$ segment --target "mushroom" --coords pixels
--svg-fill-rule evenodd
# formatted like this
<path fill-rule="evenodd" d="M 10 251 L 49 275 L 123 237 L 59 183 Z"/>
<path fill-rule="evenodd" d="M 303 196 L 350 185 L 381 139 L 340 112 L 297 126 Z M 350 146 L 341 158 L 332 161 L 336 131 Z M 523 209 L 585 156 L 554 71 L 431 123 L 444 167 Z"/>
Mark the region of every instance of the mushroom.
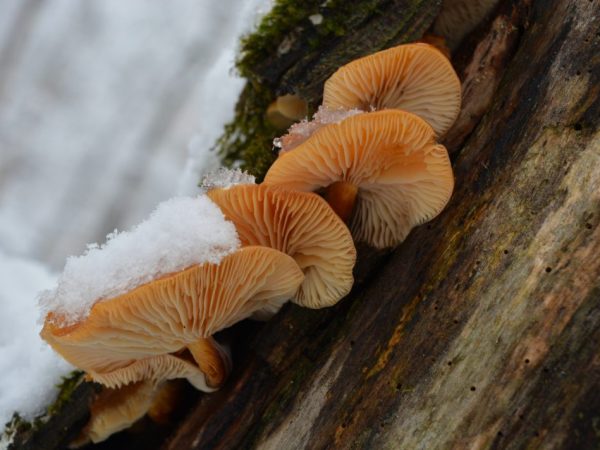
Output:
<path fill-rule="evenodd" d="M 75 324 L 62 326 L 61 316 L 51 313 L 47 315 L 41 335 L 53 348 L 72 364 L 87 372 L 90 378 L 112 388 L 147 380 L 157 383 L 174 378 L 186 378 L 198 389 L 209 392 L 215 390 L 224 381 L 228 364 L 226 355 L 210 336 L 266 307 L 278 307 L 295 293 L 305 277 L 292 258 L 274 249 L 250 246 L 241 249 L 223 258 L 219 264 L 207 263 L 195 265 L 187 269 L 152 281 L 114 298 L 100 301 L 94 304 L 87 318 Z"/>
<path fill-rule="evenodd" d="M 498 0 L 443 0 L 440 12 L 433 25 L 433 31 L 437 34 L 443 36 L 451 49 L 455 49 L 466 34 L 472 30 L 491 12 L 498 2 Z"/>
<path fill-rule="evenodd" d="M 461 84 L 450 62 L 437 48 L 425 43 L 415 43 L 395 47 L 355 60 L 341 67 L 325 82 L 323 97 L 323 106 L 332 109 L 342 108 L 346 110 L 356 108 L 365 111 L 387 109 L 400 109 L 414 113 L 427 121 L 439 136 L 443 135 L 452 125 L 459 113 L 461 101 Z"/>
<path fill-rule="evenodd" d="M 451 59 L 451 52 L 449 47 L 447 46 L 446 39 L 442 36 L 431 33 L 426 33 L 418 42 L 425 43 L 431 45 L 440 51 L 446 58 Z"/>
<path fill-rule="evenodd" d="M 293 94 L 287 94 L 278 97 L 276 101 L 277 107 L 280 113 L 284 116 L 290 119 L 295 120 L 300 120 L 306 117 L 308 111 L 308 107 L 307 102 L 297 95 Z"/>
<path fill-rule="evenodd" d="M 294 123 L 294 121 L 301 120 L 305 118 L 308 112 L 308 107 L 307 102 L 298 96 L 293 94 L 287 94 L 279 97 L 269 105 L 266 112 L 266 116 L 270 123 L 277 128 L 285 129 Z"/>
<path fill-rule="evenodd" d="M 90 419 L 76 439 L 70 443 L 70 448 L 77 448 L 90 442 L 97 443 L 106 439 L 116 432 L 126 429 L 145 415 L 152 405 L 159 390 L 152 382 L 139 382 L 116 389 L 104 389 L 90 405 Z"/>
<path fill-rule="evenodd" d="M 182 394 L 182 386 L 174 380 L 162 383 L 158 385 L 150 381 L 145 381 L 129 384 L 115 389 L 107 388 L 99 393 L 90 406 L 90 418 L 78 437 L 69 444 L 71 448 L 80 447 L 90 442 L 97 443 L 106 439 L 116 432 L 127 429 L 146 414 L 155 422 L 163 425 L 168 423 L 174 407 L 178 404 Z"/>
<path fill-rule="evenodd" d="M 311 193 L 293 192 L 270 188 L 264 185 L 241 185 L 225 189 L 215 189 L 207 193 L 209 198 L 220 207 L 226 219 L 234 223 L 242 245 L 260 245 L 274 248 L 292 256 L 304 273 L 305 278 L 292 299 L 295 303 L 311 308 L 318 308 L 333 305 L 349 292 L 353 283 L 352 271 L 356 258 L 356 252 L 350 232 L 345 225 L 319 196 Z M 262 319 L 271 315 L 278 309 L 273 307 L 269 310 L 262 310 Z"/>
<path fill-rule="evenodd" d="M 357 241 L 363 241 L 377 248 L 392 247 L 403 241 L 412 228 L 435 217 L 447 203 L 453 190 L 453 176 L 448 154 L 444 146 L 436 144 L 434 131 L 424 120 L 413 114 L 398 110 L 385 110 L 352 116 L 338 123 L 324 126 L 292 151 L 281 154 L 266 174 L 263 185 L 298 191 L 322 191 L 325 198 L 342 219 L 349 222 L 352 233 Z"/>

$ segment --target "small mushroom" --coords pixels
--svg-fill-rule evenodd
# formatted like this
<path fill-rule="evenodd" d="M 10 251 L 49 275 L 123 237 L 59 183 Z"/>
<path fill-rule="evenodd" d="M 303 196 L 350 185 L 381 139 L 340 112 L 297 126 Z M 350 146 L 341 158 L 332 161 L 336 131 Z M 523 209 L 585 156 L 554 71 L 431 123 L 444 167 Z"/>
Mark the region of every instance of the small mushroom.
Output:
<path fill-rule="evenodd" d="M 73 325 L 61 326 L 61 317 L 50 313 L 46 318 L 41 336 L 70 363 L 85 371 L 91 379 L 113 388 L 141 381 L 150 380 L 157 383 L 174 378 L 186 378 L 198 389 L 211 392 L 224 381 L 229 364 L 227 355 L 210 336 L 265 307 L 279 306 L 294 294 L 304 277 L 294 260 L 281 252 L 266 247 L 245 247 L 227 256 L 218 264 L 199 264 L 143 285 L 123 295 L 95 303 L 86 319 Z"/>
<path fill-rule="evenodd" d="M 265 114 L 266 119 L 274 128 L 283 130 L 287 128 L 294 123 L 294 120 L 288 117 L 284 116 L 278 108 L 277 101 L 273 101 L 268 107 Z"/>
<path fill-rule="evenodd" d="M 425 43 L 431 45 L 440 51 L 446 58 L 451 59 L 451 52 L 448 46 L 447 47 L 446 39 L 442 36 L 437 35 L 432 33 L 426 33 L 418 42 Z"/>
<path fill-rule="evenodd" d="M 461 84 L 450 62 L 436 47 L 423 43 L 415 43 L 395 47 L 355 60 L 341 67 L 325 82 L 323 97 L 323 105 L 331 109 L 342 108 L 346 110 L 356 108 L 365 111 L 388 109 L 400 109 L 414 113 L 427 121 L 439 136 L 443 135 L 452 125 L 459 113 L 461 101 Z"/>
<path fill-rule="evenodd" d="M 451 49 L 455 49 L 464 37 L 478 25 L 486 16 L 490 14 L 498 2 L 498 0 L 443 0 L 440 12 L 433 25 L 433 31 L 437 34 L 443 36 Z"/>
<path fill-rule="evenodd" d="M 281 114 L 288 118 L 296 121 L 301 120 L 305 118 L 308 112 L 308 107 L 307 102 L 297 95 L 293 94 L 287 94 L 278 97 L 276 101 L 277 107 Z"/>
<path fill-rule="evenodd" d="M 150 382 L 139 382 L 116 389 L 106 389 L 102 391 L 90 406 L 90 419 L 76 439 L 70 443 L 70 448 L 78 448 L 90 442 L 97 443 L 103 441 L 115 433 L 127 428 L 144 416 L 151 407 L 159 388 Z"/>
<path fill-rule="evenodd" d="M 269 105 L 266 112 L 266 116 L 270 123 L 278 128 L 285 129 L 297 121 L 304 119 L 308 112 L 308 107 L 307 102 L 298 96 L 293 94 L 286 94 L 279 97 Z"/>
<path fill-rule="evenodd" d="M 412 228 L 435 217 L 447 203 L 453 190 L 453 176 L 448 154 L 444 146 L 436 144 L 434 131 L 424 120 L 413 114 L 398 110 L 386 110 L 352 116 L 339 123 L 324 126 L 292 151 L 281 154 L 268 171 L 263 184 L 269 186 L 298 191 L 322 191 L 325 198 L 340 217 L 349 222 L 352 233 L 357 241 L 363 241 L 377 248 L 392 247 L 403 241 Z"/>
<path fill-rule="evenodd" d="M 270 188 L 264 185 L 241 185 L 226 189 L 217 189 L 207 192 L 208 197 L 220 207 L 226 219 L 234 223 L 242 245 L 260 245 L 275 248 L 293 257 L 306 277 L 291 300 L 296 303 L 311 308 L 320 308 L 334 304 L 349 292 L 353 283 L 352 271 L 356 258 L 356 252 L 350 232 L 345 225 L 319 196 L 311 193 L 293 192 Z M 273 314 L 277 308 L 262 311 L 263 318 Z"/>

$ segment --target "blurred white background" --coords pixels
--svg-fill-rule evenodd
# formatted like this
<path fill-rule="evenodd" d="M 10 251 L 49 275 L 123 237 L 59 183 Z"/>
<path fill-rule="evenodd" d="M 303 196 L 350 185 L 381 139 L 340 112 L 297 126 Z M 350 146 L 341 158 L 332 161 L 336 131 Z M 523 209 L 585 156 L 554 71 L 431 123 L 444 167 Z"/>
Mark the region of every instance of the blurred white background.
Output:
<path fill-rule="evenodd" d="M 145 218 L 158 202 L 173 196 L 182 184 L 188 193 L 198 180 L 181 180 L 187 154 L 187 145 L 195 135 L 196 146 L 209 148 L 221 131 L 223 123 L 231 117 L 241 81 L 233 77 L 232 70 L 239 35 L 250 30 L 260 13 L 270 8 L 267 0 L 179 0 L 166 2 L 142 0 L 1 0 L 0 5 L 0 249 L 12 256 L 23 256 L 41 261 L 56 271 L 62 268 L 66 256 L 81 253 L 88 242 L 103 241 L 106 234 L 116 228 L 125 229 Z"/>
<path fill-rule="evenodd" d="M 0 0 L 0 331 L 0 431 L 15 410 L 30 419 L 50 400 L 60 376 L 71 369 L 40 340 L 36 291 L 51 287 L 67 256 L 81 254 L 89 242 L 103 242 L 107 233 L 128 228 L 146 218 L 159 202 L 176 195 L 196 193 L 201 171 L 217 164 L 214 154 L 208 152 L 230 117 L 243 82 L 232 72 L 239 36 L 251 30 L 262 14 L 270 9 L 270 0 L 180 0 L 160 1 L 138 0 Z"/>

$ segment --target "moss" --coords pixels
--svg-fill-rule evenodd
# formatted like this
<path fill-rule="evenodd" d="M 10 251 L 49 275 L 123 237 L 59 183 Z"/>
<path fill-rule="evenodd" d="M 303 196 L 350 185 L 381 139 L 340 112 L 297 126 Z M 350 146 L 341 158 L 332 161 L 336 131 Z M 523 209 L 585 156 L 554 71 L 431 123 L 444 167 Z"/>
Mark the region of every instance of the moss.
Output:
<path fill-rule="evenodd" d="M 62 409 L 71 398 L 73 392 L 83 379 L 83 372 L 79 371 L 73 371 L 66 376 L 62 377 L 62 381 L 56 386 L 59 390 L 56 400 L 47 408 L 45 413 L 33 419 L 32 422 L 26 420 L 17 413 L 15 413 L 9 422 L 5 424 L 4 430 L 0 435 L 5 440 L 12 441 L 13 436 L 21 436 L 27 433 L 35 432 L 37 430 L 53 416 L 61 411 Z"/>
<path fill-rule="evenodd" d="M 56 386 L 59 390 L 56 400 L 47 408 L 47 416 L 50 417 L 59 412 L 71 398 L 72 393 L 75 389 L 83 380 L 84 373 L 76 370 L 70 373 L 66 376 L 62 377 L 62 381 Z"/>
<path fill-rule="evenodd" d="M 15 436 L 20 435 L 29 431 L 33 428 L 33 424 L 30 422 L 22 418 L 18 413 L 14 413 L 10 421 L 5 424 L 4 431 L 0 435 L 0 445 L 4 442 L 12 442 Z"/>
<path fill-rule="evenodd" d="M 265 120 L 266 109 L 276 97 L 276 89 L 265 83 L 257 68 L 269 61 L 278 58 L 278 50 L 282 42 L 297 39 L 295 45 L 299 48 L 309 50 L 319 48 L 323 43 L 346 34 L 348 30 L 352 30 L 377 8 L 382 0 L 368 0 L 355 3 L 350 7 L 344 0 L 309 0 L 302 2 L 290 0 L 277 0 L 272 10 L 264 17 L 254 33 L 244 36 L 241 41 L 241 51 L 235 65 L 240 75 L 248 80 L 237 104 L 233 121 L 225 126 L 224 132 L 216 144 L 216 149 L 226 166 L 238 165 L 257 177 L 257 181 L 261 181 L 275 158 L 272 146 L 273 139 L 286 131 L 276 128 Z M 308 17 L 319 13 L 324 19 L 320 24 L 314 25 Z"/>
<path fill-rule="evenodd" d="M 241 54 L 237 61 L 236 65 L 242 76 L 252 79 L 255 75 L 252 68 L 264 59 L 266 55 L 273 53 L 290 32 L 300 27 L 304 27 L 312 25 L 308 17 L 319 12 L 319 6 L 323 0 L 307 0 L 300 2 L 293 0 L 277 0 L 272 9 L 262 20 L 255 32 L 243 37 L 241 41 Z"/>
<path fill-rule="evenodd" d="M 236 106 L 234 121 L 225 126 L 224 134 L 218 140 L 216 146 L 224 164 L 230 167 L 239 164 L 241 168 L 256 176 L 260 182 L 269 167 L 275 159 L 275 154 L 272 150 L 272 139 L 282 132 L 268 123 L 265 118 L 265 112 L 268 106 L 275 98 L 274 94 L 259 85 L 248 83 L 244 89 Z"/>

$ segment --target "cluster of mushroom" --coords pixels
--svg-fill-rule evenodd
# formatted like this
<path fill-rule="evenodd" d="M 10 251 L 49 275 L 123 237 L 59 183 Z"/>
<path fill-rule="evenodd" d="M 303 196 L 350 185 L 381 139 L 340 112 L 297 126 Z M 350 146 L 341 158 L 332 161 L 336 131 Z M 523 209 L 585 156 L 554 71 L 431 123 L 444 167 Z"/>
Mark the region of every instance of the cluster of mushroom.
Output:
<path fill-rule="evenodd" d="M 436 49 L 423 43 L 393 48 L 353 62 L 341 68 L 325 84 L 324 107 L 314 121 L 292 129 L 282 140 L 282 153 L 260 185 L 249 183 L 211 189 L 197 200 L 186 200 L 188 212 L 200 205 L 205 209 L 202 220 L 213 220 L 211 227 L 225 230 L 234 227 L 234 238 L 223 241 L 201 232 L 190 241 L 209 256 L 184 251 L 188 242 L 179 243 L 183 263 L 164 265 L 159 245 L 148 269 L 133 281 L 120 274 L 129 268 L 112 266 L 137 233 L 148 242 L 141 225 L 129 235 L 110 240 L 104 248 L 93 249 L 81 258 L 97 258 L 103 268 L 97 273 L 124 279 L 106 290 L 72 294 L 73 280 L 60 282 L 58 288 L 46 294 L 47 313 L 41 336 L 67 360 L 87 373 L 88 378 L 109 388 L 92 407 L 92 417 L 84 432 L 84 438 L 97 442 L 126 427 L 153 408 L 167 379 L 184 378 L 201 391 L 211 392 L 223 384 L 231 366 L 227 350 L 215 341 L 213 334 L 245 318 L 267 319 L 288 300 L 310 308 L 330 307 L 346 295 L 352 287 L 356 253 L 353 238 L 380 248 L 398 245 L 413 227 L 437 215 L 451 196 L 453 179 L 447 151 L 434 140 L 450 127 L 460 107 L 460 86 L 450 64 Z M 163 219 L 175 215 L 166 209 L 148 220 L 156 222 L 160 240 L 175 243 L 191 231 L 172 232 Z M 89 297 L 89 307 L 74 319 L 56 305 L 78 295 Z M 93 277 L 96 270 L 88 268 L 82 272 Z M 103 257 L 113 251 L 113 258 Z"/>
<path fill-rule="evenodd" d="M 379 248 L 392 247 L 403 241 L 412 228 L 435 217 L 447 203 L 453 189 L 453 177 L 448 155 L 444 146 L 436 143 L 436 139 L 444 135 L 454 122 L 460 110 L 461 96 L 460 82 L 449 61 L 436 47 L 423 43 L 394 47 L 354 61 L 340 68 L 324 83 L 323 104 L 311 122 L 305 121 L 291 127 L 289 133 L 276 141 L 281 153 L 266 175 L 264 184 L 297 191 L 312 191 L 321 193 L 338 215 L 350 225 L 354 239 Z"/>

